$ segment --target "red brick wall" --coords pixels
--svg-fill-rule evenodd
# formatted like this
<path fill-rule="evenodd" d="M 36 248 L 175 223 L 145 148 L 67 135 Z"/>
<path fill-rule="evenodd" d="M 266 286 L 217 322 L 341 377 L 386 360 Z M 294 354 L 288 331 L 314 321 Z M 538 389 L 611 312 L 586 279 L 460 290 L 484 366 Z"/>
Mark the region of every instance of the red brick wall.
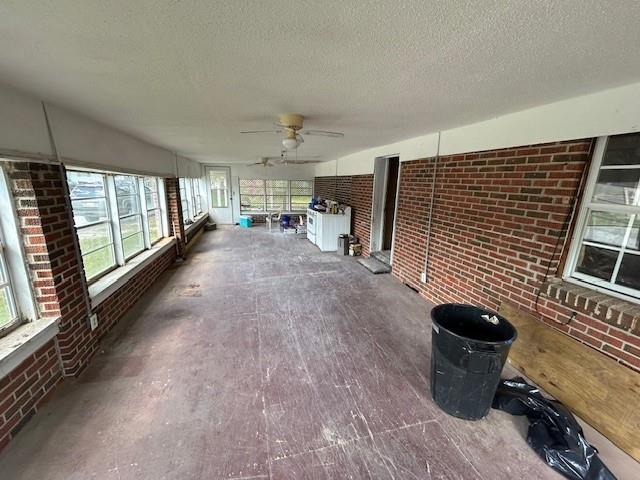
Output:
<path fill-rule="evenodd" d="M 327 176 L 325 177 L 316 177 L 314 183 L 314 196 L 336 201 L 340 203 L 350 204 L 351 200 L 352 182 L 352 176 Z"/>
<path fill-rule="evenodd" d="M 451 302 L 464 302 L 496 309 L 504 300 L 537 315 L 556 327 L 634 368 L 640 367 L 638 345 L 639 323 L 610 321 L 596 313 L 595 302 L 587 308 L 566 308 L 543 284 L 548 265 L 551 276 L 556 275 L 561 252 L 567 236 L 567 222 L 585 166 L 590 158 L 592 140 L 572 141 L 440 157 L 436 173 L 436 185 L 427 284 L 419 281 L 424 267 L 428 217 L 433 175 L 433 159 L 402 162 L 394 255 L 393 274 L 419 291 L 426 298 L 434 303 Z M 552 320 L 566 322 L 575 310 L 579 315 L 567 326 L 560 326 Z M 536 307 L 536 296 L 541 287 L 544 292 Z M 585 341 L 585 335 L 592 337 L 592 341 Z M 559 236 L 560 248 L 555 249 Z"/>
<path fill-rule="evenodd" d="M 340 202 L 352 206 L 352 234 L 357 237 L 362 245 L 362 251 L 364 256 L 369 256 L 369 251 L 371 220 L 371 215 L 373 188 L 373 174 L 366 174 L 368 175 L 316 177 L 314 181 L 314 196 L 319 196 L 323 198 Z"/>
<path fill-rule="evenodd" d="M 87 325 L 87 309 L 85 301 L 84 274 L 76 253 L 74 242 L 75 230 L 69 217 L 65 199 L 64 178 L 58 166 L 39 163 L 13 163 L 6 166 L 10 178 L 28 264 L 39 310 L 43 316 L 61 317 L 60 324 L 59 344 L 64 373 L 68 375 L 75 375 L 81 370 L 96 348 L 96 343 Z"/>
<path fill-rule="evenodd" d="M 51 340 L 32 355 L 25 360 L 8 375 L 0 380 L 0 452 L 7 444 L 33 416 L 41 405 L 47 400 L 49 394 L 62 378 L 60 363 L 56 350 L 54 340 Z"/>
<path fill-rule="evenodd" d="M 15 162 L 2 164 L 8 175 L 15 204 L 29 272 L 39 313 L 44 317 L 60 317 L 58 336 L 0 380 L 0 450 L 33 415 L 46 396 L 63 376 L 78 375 L 86 365 L 98 347 L 99 341 L 175 259 L 176 251 L 173 247 L 140 272 L 94 310 L 98 315 L 98 328 L 92 332 L 89 326 L 84 272 L 74 243 L 75 231 L 65 202 L 65 175 L 57 165 Z M 169 212 L 178 227 L 177 235 L 184 240 L 184 232 L 177 179 L 169 179 L 166 183 L 169 200 Z"/>
<path fill-rule="evenodd" d="M 98 338 L 101 338 L 115 326 L 117 322 L 137 301 L 144 293 L 173 262 L 176 257 L 176 252 L 175 248 L 170 248 L 152 263 L 139 272 L 130 280 L 107 299 L 95 308 L 94 312 L 98 314 L 98 327 L 95 331 Z"/>
<path fill-rule="evenodd" d="M 358 175 L 352 177 L 352 187 L 350 200 L 350 204 L 352 208 L 352 229 L 353 233 L 359 240 L 362 245 L 362 256 L 369 256 L 372 202 L 373 190 L 373 175 Z"/>
<path fill-rule="evenodd" d="M 179 255 L 183 256 L 185 252 L 186 241 L 185 234 L 185 229 L 183 221 L 182 205 L 180 195 L 179 181 L 178 178 L 165 178 L 165 190 L 167 197 L 167 204 L 169 223 L 169 229 L 170 235 L 174 235 L 176 238 Z"/>

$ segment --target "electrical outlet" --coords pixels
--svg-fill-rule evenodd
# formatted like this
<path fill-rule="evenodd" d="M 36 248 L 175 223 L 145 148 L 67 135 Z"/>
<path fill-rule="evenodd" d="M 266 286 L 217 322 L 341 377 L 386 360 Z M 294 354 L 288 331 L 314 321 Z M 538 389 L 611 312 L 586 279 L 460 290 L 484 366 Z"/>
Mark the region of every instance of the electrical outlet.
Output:
<path fill-rule="evenodd" d="M 89 318 L 90 322 L 90 327 L 92 331 L 96 329 L 98 325 L 98 321 L 97 314 L 93 313 Z"/>
<path fill-rule="evenodd" d="M 426 283 L 427 275 L 426 277 L 426 272 L 422 272 L 420 278 L 422 283 Z"/>

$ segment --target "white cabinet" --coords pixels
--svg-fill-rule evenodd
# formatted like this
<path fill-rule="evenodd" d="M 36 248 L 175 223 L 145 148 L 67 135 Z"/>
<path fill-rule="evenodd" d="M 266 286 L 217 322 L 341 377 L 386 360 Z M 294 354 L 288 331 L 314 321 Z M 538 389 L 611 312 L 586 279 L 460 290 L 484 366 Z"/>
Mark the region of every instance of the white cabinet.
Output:
<path fill-rule="evenodd" d="M 318 212 L 310 209 L 307 212 L 307 238 L 313 243 L 319 247 L 321 251 L 337 251 L 337 239 L 340 234 L 351 234 L 351 208 L 346 206 L 344 214 L 331 214 L 322 212 Z"/>

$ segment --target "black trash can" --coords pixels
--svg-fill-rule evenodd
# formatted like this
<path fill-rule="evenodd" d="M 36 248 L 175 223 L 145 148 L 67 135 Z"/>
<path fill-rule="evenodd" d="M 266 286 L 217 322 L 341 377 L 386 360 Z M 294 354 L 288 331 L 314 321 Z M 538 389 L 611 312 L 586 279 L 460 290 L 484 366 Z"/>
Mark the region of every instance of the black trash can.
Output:
<path fill-rule="evenodd" d="M 437 405 L 448 414 L 464 419 L 473 420 L 483 418 L 488 413 L 500 379 L 500 375 L 511 346 L 517 335 L 516 329 L 505 319 L 494 312 L 470 305 L 458 304 L 441 304 L 431 310 L 432 325 L 431 388 L 432 396 Z"/>
<path fill-rule="evenodd" d="M 349 235 L 347 234 L 341 234 L 338 236 L 337 245 L 337 254 L 340 255 L 345 255 L 343 256 L 349 255 Z"/>

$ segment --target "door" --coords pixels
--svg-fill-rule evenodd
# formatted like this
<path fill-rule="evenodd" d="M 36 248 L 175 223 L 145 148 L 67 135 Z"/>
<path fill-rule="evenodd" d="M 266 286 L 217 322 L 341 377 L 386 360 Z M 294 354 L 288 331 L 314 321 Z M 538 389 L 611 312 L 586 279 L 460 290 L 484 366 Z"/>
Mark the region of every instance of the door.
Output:
<path fill-rule="evenodd" d="M 208 190 L 209 217 L 218 224 L 233 224 L 232 199 L 232 195 L 230 173 L 230 167 L 205 167 Z"/>
<path fill-rule="evenodd" d="M 399 157 L 388 159 L 385 199 L 384 208 L 383 231 L 383 238 L 382 251 L 390 251 L 392 248 L 393 237 L 395 222 L 396 203 L 399 166 Z"/>

